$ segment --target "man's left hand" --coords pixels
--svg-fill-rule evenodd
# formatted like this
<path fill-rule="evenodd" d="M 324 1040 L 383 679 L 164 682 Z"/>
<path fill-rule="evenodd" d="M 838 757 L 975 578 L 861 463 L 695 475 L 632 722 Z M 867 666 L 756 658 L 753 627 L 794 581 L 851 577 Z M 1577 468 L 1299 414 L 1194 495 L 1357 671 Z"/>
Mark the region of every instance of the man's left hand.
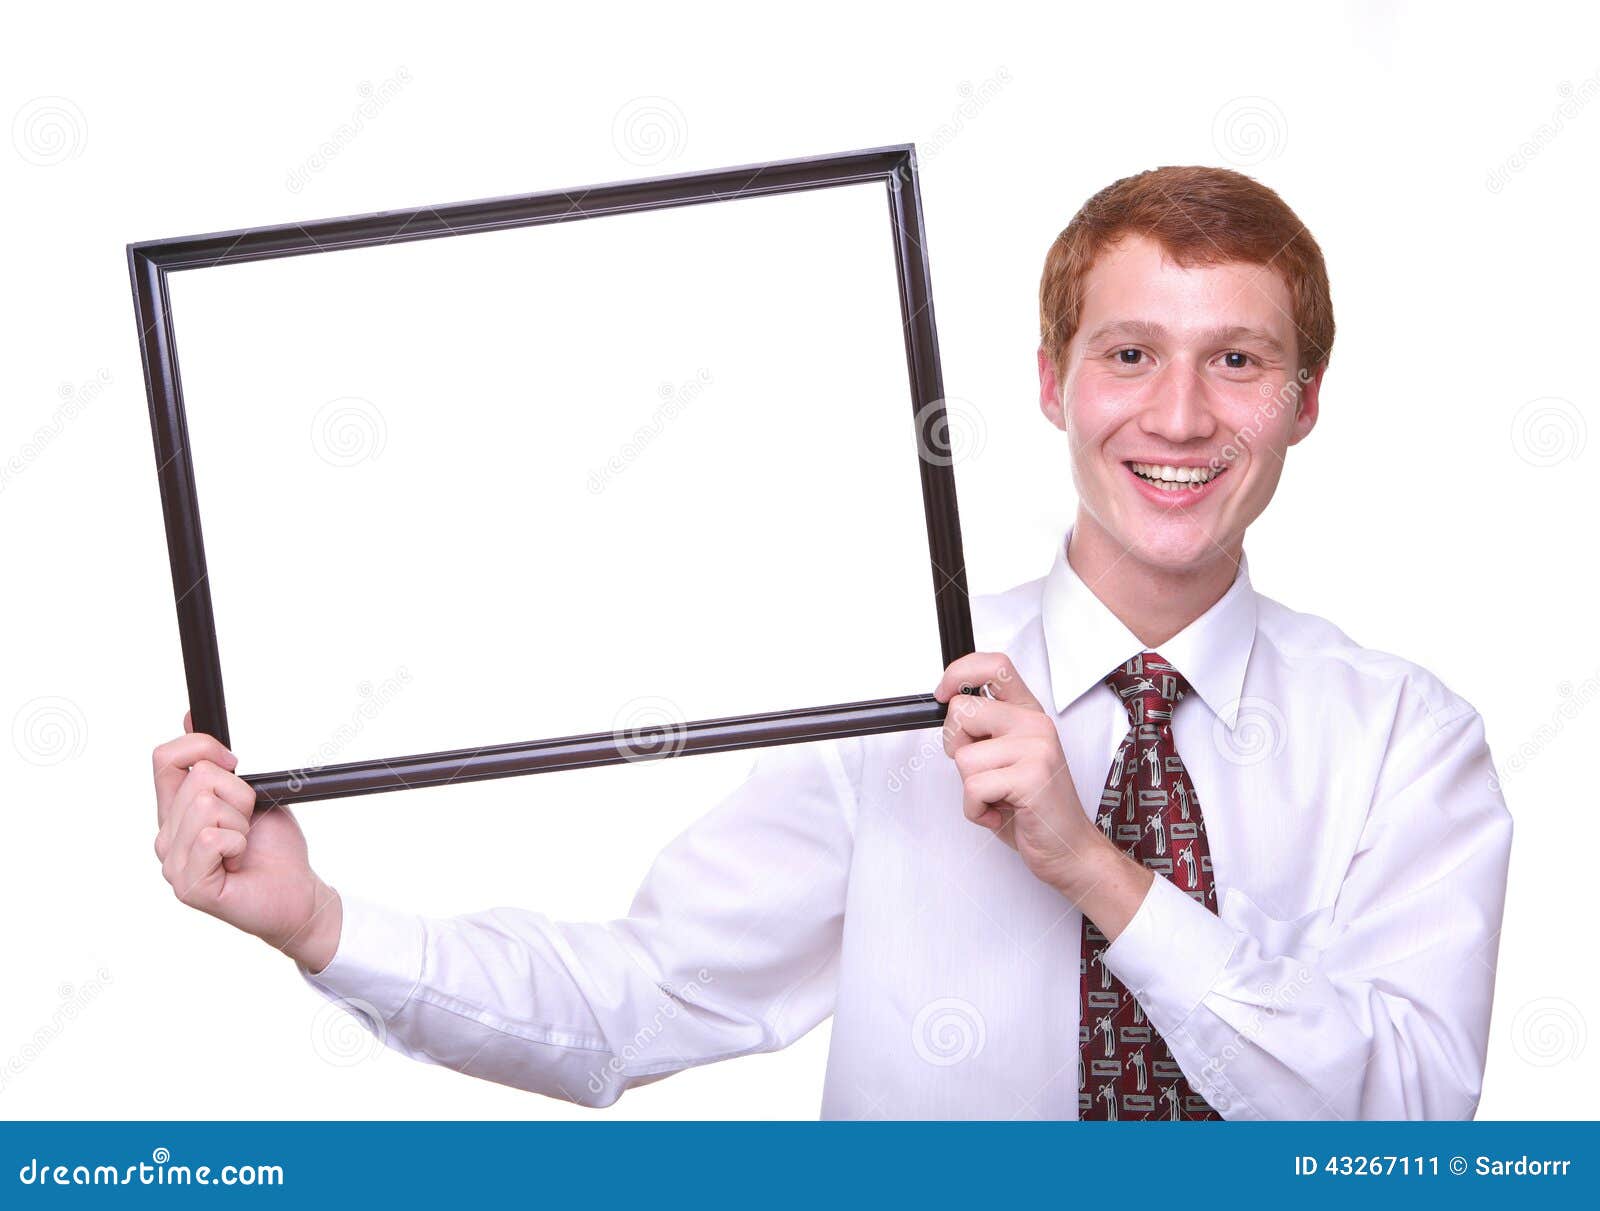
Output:
<path fill-rule="evenodd" d="M 1149 873 L 1126 857 L 1086 816 L 1069 772 L 1053 717 L 1038 702 L 1005 654 L 978 652 L 950 663 L 934 692 L 939 701 L 949 703 L 943 731 L 945 752 L 953 758 L 964 783 L 963 812 L 969 820 L 990 830 L 1018 852 L 1031 872 L 1084 908 L 1113 937 L 1133 914 L 1149 885 Z M 992 698 L 963 692 L 963 688 L 987 686 Z"/>

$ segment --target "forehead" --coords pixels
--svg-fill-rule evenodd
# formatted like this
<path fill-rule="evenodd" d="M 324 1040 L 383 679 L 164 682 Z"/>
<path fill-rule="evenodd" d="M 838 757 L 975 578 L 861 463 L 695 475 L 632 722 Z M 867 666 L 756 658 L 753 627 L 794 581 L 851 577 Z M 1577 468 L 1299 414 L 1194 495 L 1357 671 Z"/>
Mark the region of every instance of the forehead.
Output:
<path fill-rule="evenodd" d="M 1171 260 L 1160 244 L 1144 236 L 1128 236 L 1100 253 L 1087 275 L 1077 329 L 1082 336 L 1109 322 L 1130 321 L 1157 323 L 1178 334 L 1235 326 L 1260 328 L 1279 337 L 1288 349 L 1294 346 L 1295 329 L 1292 318 L 1292 299 L 1285 277 L 1272 267 L 1235 261 L 1211 265 L 1182 266 Z"/>

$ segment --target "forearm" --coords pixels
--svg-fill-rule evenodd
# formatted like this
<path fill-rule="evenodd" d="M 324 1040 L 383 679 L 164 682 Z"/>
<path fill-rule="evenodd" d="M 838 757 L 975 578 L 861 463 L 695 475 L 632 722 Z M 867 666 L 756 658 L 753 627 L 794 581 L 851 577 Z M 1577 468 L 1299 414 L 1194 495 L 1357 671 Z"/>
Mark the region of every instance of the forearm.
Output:
<path fill-rule="evenodd" d="M 852 784 L 832 744 L 768 749 L 744 784 L 659 854 L 625 917 L 602 923 L 559 922 L 535 911 L 509 907 L 442 919 L 396 913 L 345 895 L 336 955 L 312 982 L 328 995 L 347 998 L 377 1018 L 379 1037 L 404 1054 L 504 1084 L 592 1105 L 608 1105 L 629 1087 L 696 1064 L 787 1045 L 831 1013 L 851 842 Z"/>
<path fill-rule="evenodd" d="M 1085 829 L 1083 840 L 1074 844 L 1074 861 L 1049 882 L 1098 926 L 1108 940 L 1115 941 L 1136 914 L 1148 893 L 1154 877 L 1148 869 L 1130 857 L 1100 831 L 1091 827 Z"/>
<path fill-rule="evenodd" d="M 628 1088 L 698 1063 L 778 1046 L 788 1040 L 762 1018 L 721 1008 L 715 999 L 720 974 L 702 967 L 688 971 L 666 948 L 642 944 L 630 920 L 595 925 L 556 923 L 535 912 L 506 908 L 439 920 L 398 913 L 346 897 L 344 942 L 333 962 L 310 982 L 331 999 L 346 1001 L 372 1019 L 380 1039 L 403 1054 L 492 1081 L 593 1106 L 608 1106 Z"/>

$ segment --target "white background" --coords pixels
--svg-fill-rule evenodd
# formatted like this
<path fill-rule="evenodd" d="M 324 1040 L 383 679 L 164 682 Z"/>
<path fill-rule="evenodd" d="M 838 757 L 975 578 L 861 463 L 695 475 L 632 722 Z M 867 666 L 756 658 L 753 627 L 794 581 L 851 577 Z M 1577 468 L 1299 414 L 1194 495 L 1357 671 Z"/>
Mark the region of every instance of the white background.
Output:
<path fill-rule="evenodd" d="M 123 249 L 132 240 L 481 197 L 909 141 L 918 142 L 943 362 L 963 456 L 957 467 L 971 583 L 981 593 L 1041 575 L 1074 506 L 1063 440 L 1035 408 L 1036 282 L 1047 245 L 1086 197 L 1115 178 L 1163 163 L 1241 167 L 1280 191 L 1320 240 L 1331 269 L 1339 330 L 1317 430 L 1291 457 L 1279 497 L 1246 542 L 1259 589 L 1431 669 L 1483 712 L 1517 827 L 1483 1118 L 1588 1117 L 1600 1070 L 1589 870 L 1600 782 L 1585 763 L 1600 743 L 1600 642 L 1596 642 L 1594 294 L 1600 254 L 1592 216 L 1600 132 L 1600 24 L 1586 6 L 938 6 L 811 5 L 778 17 L 747 6 L 531 11 L 387 5 L 363 13 L 287 3 L 248 16 L 213 7 L 20 8 L 0 50 L 0 116 L 14 119 L 0 168 L 10 235 L 0 307 L 6 406 L 0 413 L 0 529 L 7 563 L 0 683 L 4 996 L 0 998 L 0 1114 L 9 1117 L 587 1117 L 593 1114 L 367 1048 L 273 952 L 175 903 L 154 861 L 149 749 L 176 732 L 186 699 Z M 741 778 L 750 758 L 736 754 L 356 799 L 304 811 L 315 862 L 334 883 L 388 903 L 437 914 L 518 902 L 574 919 L 619 915 L 654 852 Z M 713 1065 L 627 1094 L 612 1116 L 813 1117 L 818 1110 L 827 1027 L 782 1053 Z"/>

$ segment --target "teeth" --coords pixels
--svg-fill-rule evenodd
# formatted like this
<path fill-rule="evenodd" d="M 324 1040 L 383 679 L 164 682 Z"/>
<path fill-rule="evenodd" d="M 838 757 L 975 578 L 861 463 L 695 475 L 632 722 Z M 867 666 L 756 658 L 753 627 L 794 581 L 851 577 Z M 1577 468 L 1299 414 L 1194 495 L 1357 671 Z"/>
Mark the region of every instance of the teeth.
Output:
<path fill-rule="evenodd" d="M 1133 471 L 1148 482 L 1169 491 L 1178 490 L 1192 484 L 1203 484 L 1221 474 L 1223 469 L 1209 467 L 1177 467 L 1169 465 L 1140 463 L 1129 463 Z"/>

